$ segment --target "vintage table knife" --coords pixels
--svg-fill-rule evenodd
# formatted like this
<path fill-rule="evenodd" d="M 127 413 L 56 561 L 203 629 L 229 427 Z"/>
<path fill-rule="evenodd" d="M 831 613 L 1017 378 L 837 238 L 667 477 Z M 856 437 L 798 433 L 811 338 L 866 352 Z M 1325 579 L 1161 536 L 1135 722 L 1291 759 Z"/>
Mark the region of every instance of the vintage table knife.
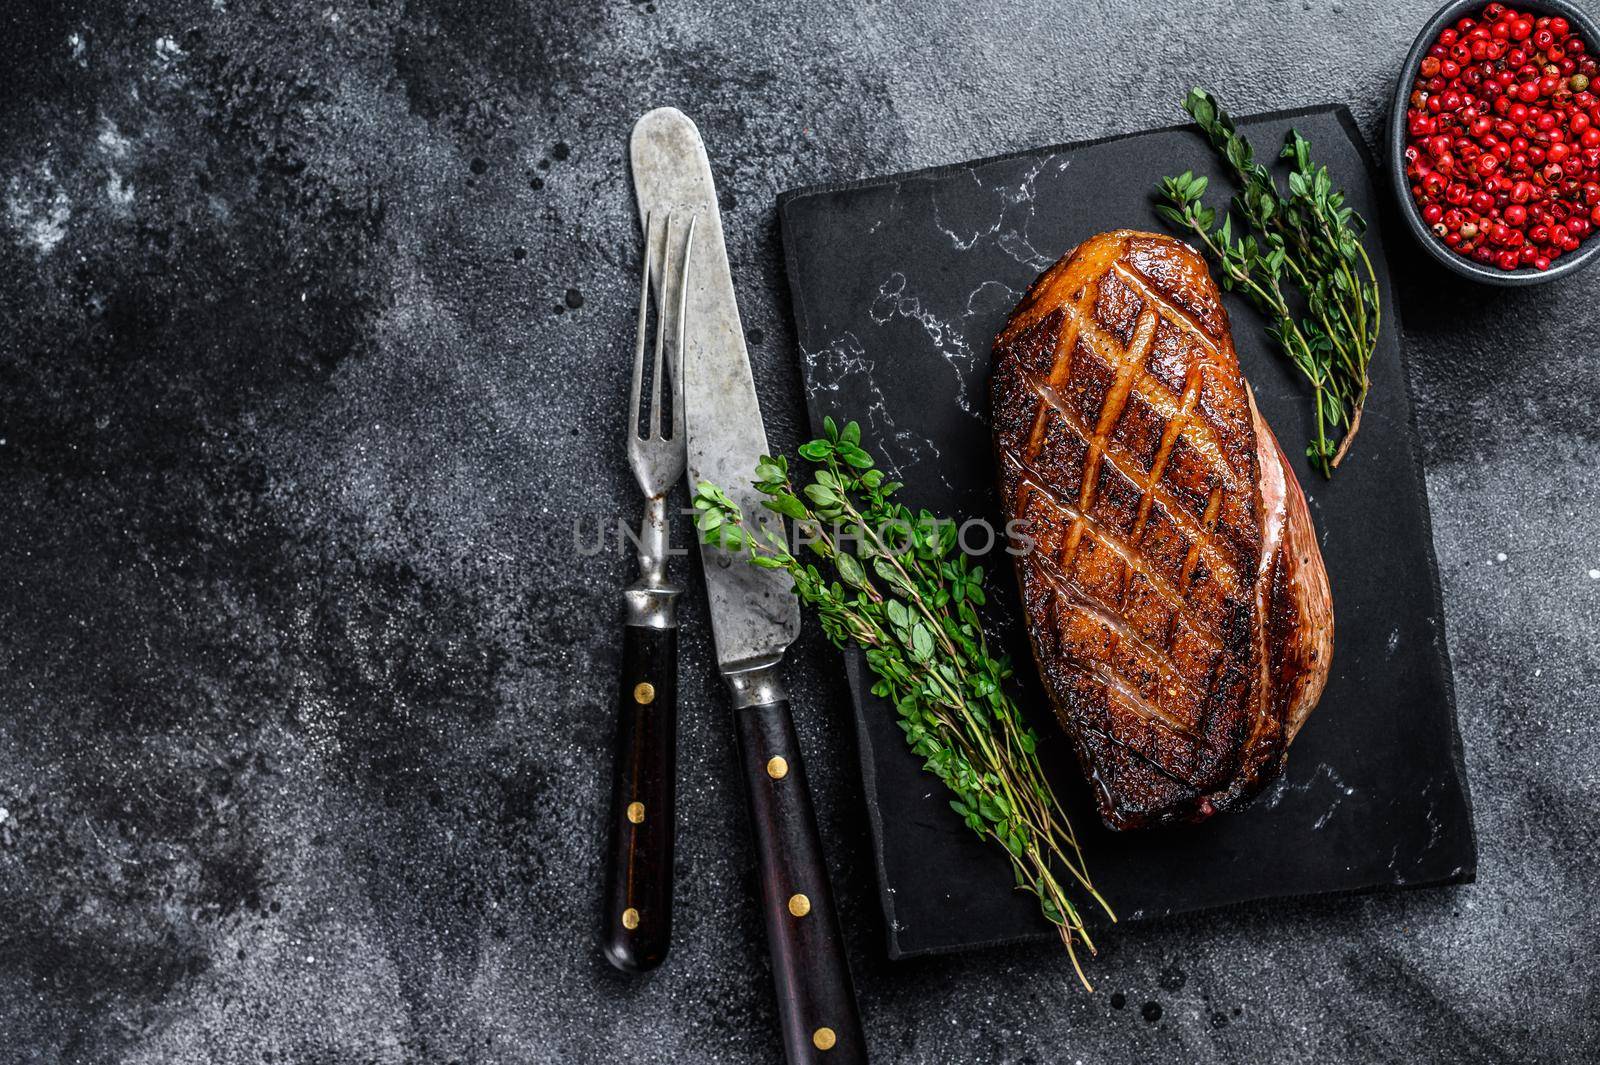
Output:
<path fill-rule="evenodd" d="M 763 908 L 788 1062 L 865 1062 L 865 1045 L 821 845 L 788 701 L 778 674 L 783 654 L 799 633 L 799 605 L 785 574 L 759 569 L 719 549 L 705 546 L 701 552 L 719 666 L 729 687 L 759 863 Z M 690 485 L 706 480 L 719 484 L 751 515 L 782 535 L 782 519 L 764 509 L 750 484 L 756 461 L 769 450 L 743 337 L 709 162 L 697 127 L 677 109 L 661 108 L 644 115 L 633 127 L 631 161 L 641 220 L 670 210 L 694 212 L 697 222 L 695 267 L 687 295 L 687 330 L 683 363 Z"/>

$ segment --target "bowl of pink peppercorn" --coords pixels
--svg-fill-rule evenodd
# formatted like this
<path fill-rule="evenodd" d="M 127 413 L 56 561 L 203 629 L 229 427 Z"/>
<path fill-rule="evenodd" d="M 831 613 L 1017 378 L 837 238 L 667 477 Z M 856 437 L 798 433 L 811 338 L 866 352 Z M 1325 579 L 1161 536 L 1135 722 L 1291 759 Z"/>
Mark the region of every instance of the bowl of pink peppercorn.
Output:
<path fill-rule="evenodd" d="M 1448 4 L 1423 29 L 1407 57 L 1390 114 L 1391 172 L 1408 225 L 1430 254 L 1454 273 L 1494 285 L 1529 285 L 1569 275 L 1594 261 L 1600 251 L 1600 31 L 1591 17 L 1573 4 L 1549 0 L 1503 3 L 1473 0 Z"/>

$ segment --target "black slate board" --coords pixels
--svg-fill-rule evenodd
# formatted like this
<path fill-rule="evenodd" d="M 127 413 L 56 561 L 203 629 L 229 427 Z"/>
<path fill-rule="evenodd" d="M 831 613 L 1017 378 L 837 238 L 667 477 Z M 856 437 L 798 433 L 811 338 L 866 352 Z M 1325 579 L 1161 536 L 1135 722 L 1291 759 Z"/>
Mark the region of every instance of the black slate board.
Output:
<path fill-rule="evenodd" d="M 1017 616 L 1014 577 L 1004 553 L 990 559 L 991 625 L 1017 662 L 1023 704 L 1048 742 L 1046 760 L 1079 830 L 1097 883 L 1125 921 L 1273 897 L 1470 881 L 1477 862 L 1428 515 L 1370 160 L 1347 111 L 1327 108 L 1258 117 L 1241 124 L 1265 158 L 1294 124 L 1374 228 L 1367 241 L 1383 286 L 1387 319 L 1372 370 L 1373 386 L 1357 445 L 1331 483 L 1294 460 L 1323 542 L 1337 612 L 1335 658 L 1325 696 L 1292 748 L 1286 772 L 1251 808 L 1196 826 L 1117 835 L 1100 827 L 1077 768 L 1046 707 Z M 992 338 L 1029 283 L 1061 254 L 1095 232 L 1124 226 L 1161 231 L 1150 193 L 1161 175 L 1190 166 L 1212 178 L 1214 204 L 1230 186 L 1191 127 L 1172 128 L 1084 144 L 1054 147 L 875 180 L 791 191 L 780 196 L 779 213 L 811 421 L 854 418 L 905 487 L 903 499 L 941 514 L 998 520 L 987 418 L 987 378 Z M 891 958 L 1053 935 L 1028 898 L 1011 890 L 1008 864 L 958 822 L 941 787 L 905 748 L 891 707 L 869 694 L 860 658 L 846 655 Z M 1292 457 L 1300 453 L 1309 431 L 1306 393 L 1267 342 L 1254 310 L 1230 296 L 1236 346 L 1262 410 Z"/>

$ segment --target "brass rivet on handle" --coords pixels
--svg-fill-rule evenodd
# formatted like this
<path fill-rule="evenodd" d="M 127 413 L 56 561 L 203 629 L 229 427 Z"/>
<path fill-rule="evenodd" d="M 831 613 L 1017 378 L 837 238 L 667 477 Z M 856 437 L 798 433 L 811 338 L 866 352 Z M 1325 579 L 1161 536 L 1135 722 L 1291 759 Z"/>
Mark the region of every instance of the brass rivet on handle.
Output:
<path fill-rule="evenodd" d="M 811 909 L 811 902 L 805 894 L 795 893 L 788 901 L 788 911 L 796 918 L 807 916 Z"/>
<path fill-rule="evenodd" d="M 655 696 L 655 687 L 649 682 L 641 682 L 635 688 L 633 693 L 635 701 L 642 705 L 646 705 L 652 702 Z"/>
<path fill-rule="evenodd" d="M 831 1028 L 824 1026 L 815 1030 L 812 1037 L 812 1042 L 817 1049 L 825 1051 L 831 1049 L 836 1043 L 836 1034 Z"/>
<path fill-rule="evenodd" d="M 640 917 L 637 909 L 630 907 L 623 911 L 621 919 L 624 927 L 629 930 L 633 930 L 637 928 L 640 922 Z"/>
<path fill-rule="evenodd" d="M 626 816 L 629 822 L 635 824 L 639 824 L 643 822 L 645 818 L 645 807 L 643 803 L 635 801 L 629 804 L 626 810 Z"/>
<path fill-rule="evenodd" d="M 786 759 L 781 756 L 775 756 L 766 763 L 766 771 L 770 778 L 777 780 L 784 778 L 788 774 L 789 768 Z"/>

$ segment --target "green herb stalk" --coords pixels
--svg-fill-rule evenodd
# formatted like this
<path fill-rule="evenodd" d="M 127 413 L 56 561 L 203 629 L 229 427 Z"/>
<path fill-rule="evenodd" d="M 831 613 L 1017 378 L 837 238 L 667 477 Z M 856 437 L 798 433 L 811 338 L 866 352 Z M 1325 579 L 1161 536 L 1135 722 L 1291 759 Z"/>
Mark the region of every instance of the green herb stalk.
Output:
<path fill-rule="evenodd" d="M 814 608 L 826 637 L 839 647 L 859 646 L 877 679 L 871 691 L 895 705 L 907 743 L 954 795 L 950 805 L 974 832 L 1001 845 L 1009 857 L 1018 887 L 1035 895 L 1046 918 L 1056 926 L 1081 981 L 1089 987 L 1075 949 L 1080 942 L 1094 954 L 1094 945 L 1066 886 L 1073 880 L 1115 920 L 1109 906 L 1093 887 L 1071 825 L 1045 777 L 1036 754 L 1037 739 L 1004 686 L 1012 671 L 1006 658 L 991 653 L 976 608 L 985 603 L 982 568 L 957 549 L 957 526 L 893 501 L 900 484 L 887 480 L 860 444 L 860 426 L 852 421 L 841 429 L 825 418 L 825 437 L 807 442 L 798 453 L 814 466 L 812 481 L 797 488 L 784 457 L 763 457 L 756 467 L 754 487 L 765 496 L 762 506 L 795 522 L 798 541 L 831 572 L 791 553 L 791 545 L 769 529 L 754 534 L 739 507 L 716 485 L 701 481 L 693 503 L 701 539 L 731 551 L 748 551 L 752 565 L 787 571 L 801 600 Z"/>
<path fill-rule="evenodd" d="M 1317 435 L 1307 448 L 1307 456 L 1328 477 L 1342 461 L 1358 431 L 1381 320 L 1380 294 L 1373 266 L 1360 241 L 1367 225 L 1333 186 L 1326 167 L 1312 163 L 1309 142 L 1291 128 L 1279 157 L 1291 161 L 1287 196 L 1282 195 L 1269 169 L 1256 161 L 1249 141 L 1237 132 L 1233 120 L 1210 93 L 1195 88 L 1183 103 L 1229 166 L 1239 186 L 1231 206 L 1243 223 L 1236 234 L 1232 214 L 1224 213 L 1219 227 L 1216 212 L 1202 202 L 1209 181 L 1188 171 L 1161 181 L 1159 214 L 1173 226 L 1194 234 L 1221 268 L 1223 288 L 1242 291 L 1272 322 L 1269 333 L 1312 386 Z"/>

